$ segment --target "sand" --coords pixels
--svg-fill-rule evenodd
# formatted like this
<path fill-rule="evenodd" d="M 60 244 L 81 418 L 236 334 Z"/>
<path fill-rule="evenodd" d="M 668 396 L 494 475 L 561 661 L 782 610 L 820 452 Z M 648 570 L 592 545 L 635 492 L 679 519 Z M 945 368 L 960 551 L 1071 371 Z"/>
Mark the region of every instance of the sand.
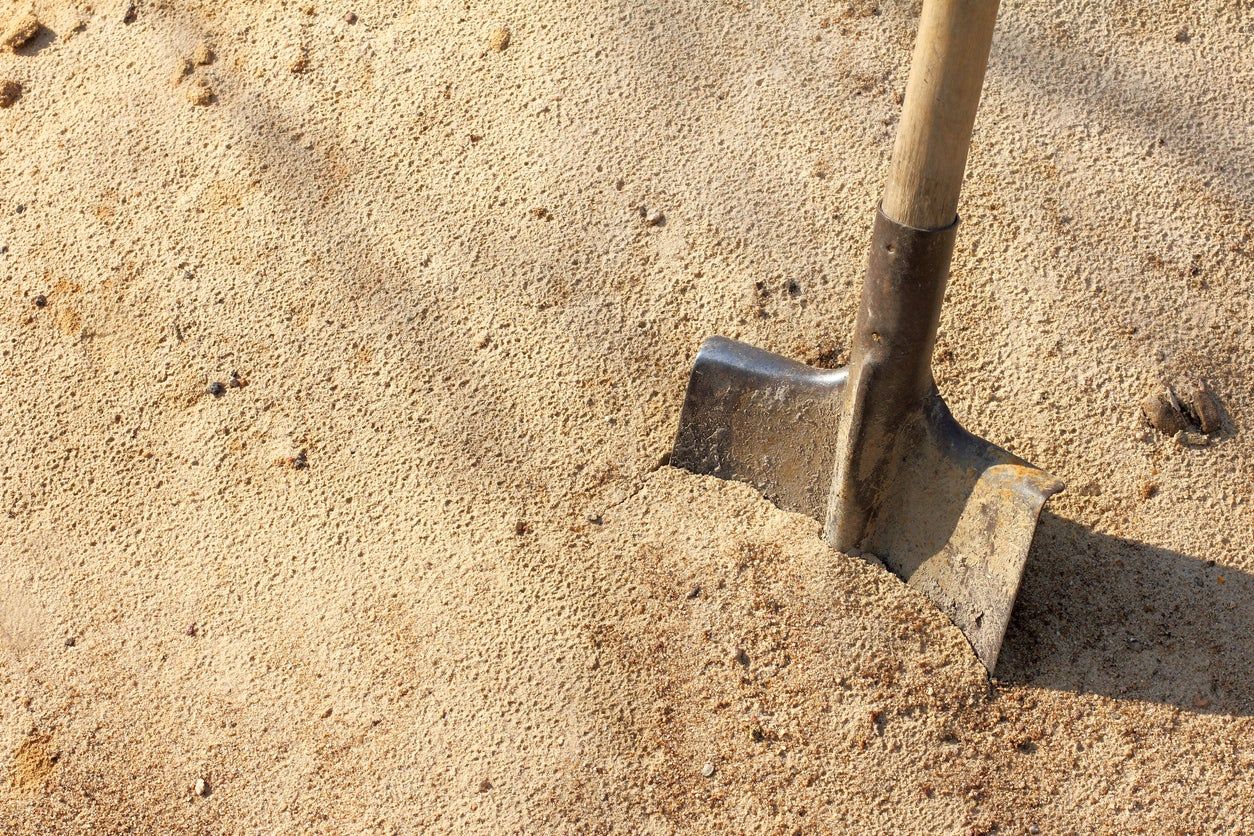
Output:
<path fill-rule="evenodd" d="M 722 333 L 813 363 L 845 354 L 875 202 L 885 175 L 919 4 L 856 2 L 214 3 L 39 0 L 40 30 L 0 64 L 22 94 L 0 114 L 0 827 L 5 832 L 729 832 L 1248 832 L 1254 817 L 1254 246 L 1254 8 L 1243 2 L 1004 3 L 972 152 L 961 233 L 938 345 L 937 380 L 959 420 L 1068 482 L 1044 515 L 993 682 L 946 619 L 889 574 L 823 546 L 816 522 L 779 511 L 749 489 L 664 467 L 691 358 L 703 336 Z M 1222 404 L 1221 428 L 1202 446 L 1184 446 L 1146 426 L 1138 404 L 1157 384 L 1201 377 Z M 31 10 L 10 3 L 0 25 Z"/>

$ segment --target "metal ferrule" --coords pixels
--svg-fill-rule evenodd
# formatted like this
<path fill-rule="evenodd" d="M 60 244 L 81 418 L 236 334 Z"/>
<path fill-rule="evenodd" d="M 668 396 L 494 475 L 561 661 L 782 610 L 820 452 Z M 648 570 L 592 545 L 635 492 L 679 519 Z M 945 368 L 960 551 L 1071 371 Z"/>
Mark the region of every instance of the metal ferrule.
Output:
<path fill-rule="evenodd" d="M 895 222 L 878 210 L 860 308 L 856 322 L 850 367 L 870 364 L 877 367 L 875 401 L 889 411 L 889 403 L 903 408 L 916 407 L 930 394 L 933 387 L 931 359 L 959 221 L 957 216 L 949 226 L 936 230 L 919 230 Z"/>
<path fill-rule="evenodd" d="M 922 406 L 936 392 L 930 365 L 959 220 L 940 230 L 919 230 L 894 222 L 879 210 L 877 214 L 860 309 L 856 321 L 843 421 L 838 432 L 834 479 L 827 515 L 827 539 L 838 549 L 859 547 L 893 477 L 894 451 L 923 413 Z"/>

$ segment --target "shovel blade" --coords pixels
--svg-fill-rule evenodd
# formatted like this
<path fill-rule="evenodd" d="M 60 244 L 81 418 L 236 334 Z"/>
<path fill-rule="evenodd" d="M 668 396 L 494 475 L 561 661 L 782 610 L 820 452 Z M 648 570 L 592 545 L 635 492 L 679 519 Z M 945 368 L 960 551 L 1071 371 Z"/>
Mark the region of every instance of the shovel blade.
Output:
<path fill-rule="evenodd" d="M 1063 484 L 1014 455 L 963 430 L 938 395 L 923 408 L 912 426 L 901 428 L 900 462 L 860 547 L 868 559 L 876 558 L 906 583 L 923 593 L 958 626 L 990 673 L 994 669 L 1043 503 Z M 825 521 L 847 376 L 846 370 L 817 369 L 736 341 L 713 336 L 700 348 L 689 382 L 671 464 L 696 473 L 750 483 L 781 508 Z"/>
<path fill-rule="evenodd" d="M 700 348 L 687 387 L 680 424 L 670 464 L 693 472 L 751 484 L 780 508 L 823 519 L 834 457 L 835 430 L 841 413 L 847 371 L 817 369 L 738 341 L 716 336 L 708 338 Z"/>

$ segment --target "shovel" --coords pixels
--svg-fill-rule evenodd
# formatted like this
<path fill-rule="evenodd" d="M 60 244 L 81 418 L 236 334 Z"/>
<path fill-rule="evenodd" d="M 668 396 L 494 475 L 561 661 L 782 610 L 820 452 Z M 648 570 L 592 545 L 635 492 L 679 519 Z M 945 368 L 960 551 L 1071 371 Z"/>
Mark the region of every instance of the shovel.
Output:
<path fill-rule="evenodd" d="M 713 336 L 700 347 L 688 386 L 670 464 L 695 472 L 750 483 L 778 506 L 823 521 L 825 541 L 839 551 L 877 561 L 934 602 L 962 632 L 990 673 L 994 670 L 1041 508 L 1063 483 L 1007 451 L 962 429 L 934 385 L 931 360 L 958 222 L 958 198 L 992 38 L 999 0 L 925 0 L 888 181 L 876 218 L 848 366 L 834 370 L 814 368 L 737 341 Z"/>

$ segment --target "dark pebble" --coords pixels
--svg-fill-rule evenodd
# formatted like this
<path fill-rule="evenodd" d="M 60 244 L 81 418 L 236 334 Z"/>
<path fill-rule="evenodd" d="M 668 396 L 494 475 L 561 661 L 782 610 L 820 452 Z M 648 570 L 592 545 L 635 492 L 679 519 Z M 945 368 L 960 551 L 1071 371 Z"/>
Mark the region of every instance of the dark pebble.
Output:
<path fill-rule="evenodd" d="M 48 301 L 46 295 L 40 294 L 35 296 L 33 302 L 34 306 L 41 309 L 46 307 Z"/>
<path fill-rule="evenodd" d="M 1167 386 L 1159 386 L 1142 400 L 1141 405 L 1142 412 L 1150 425 L 1165 435 L 1170 436 L 1187 428 L 1187 421 L 1174 392 Z"/>
<path fill-rule="evenodd" d="M 225 393 L 226 388 L 220 381 L 213 381 L 207 388 L 207 393 L 215 397 L 218 397 Z"/>

